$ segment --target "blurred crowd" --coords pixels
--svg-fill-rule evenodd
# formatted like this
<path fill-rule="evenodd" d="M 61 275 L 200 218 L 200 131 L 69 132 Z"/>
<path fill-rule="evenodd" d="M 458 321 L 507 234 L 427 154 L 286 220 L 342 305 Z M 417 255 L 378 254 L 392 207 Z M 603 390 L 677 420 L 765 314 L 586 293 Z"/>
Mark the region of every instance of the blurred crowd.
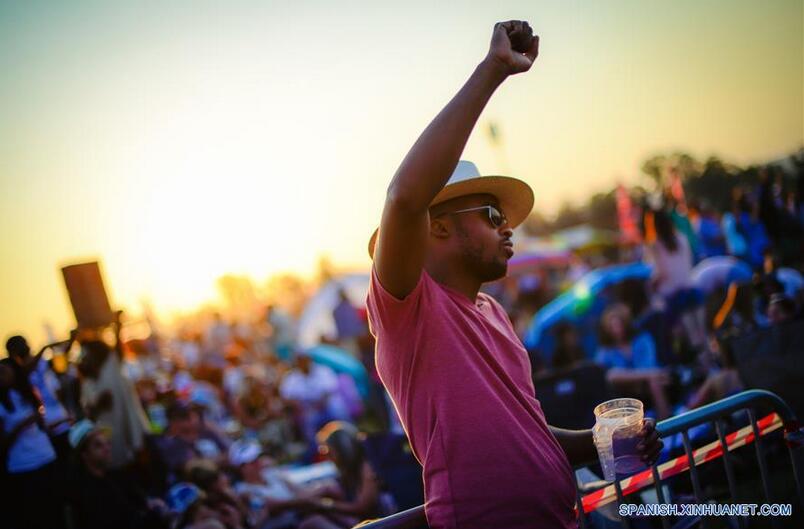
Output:
<path fill-rule="evenodd" d="M 4 527 L 279 529 L 284 528 L 344 528 L 421 503 L 421 480 L 409 451 L 397 450 L 415 468 L 404 484 L 414 489 L 413 500 L 401 493 L 384 462 L 391 456 L 367 443 L 370 437 L 403 447 L 405 437 L 374 368 L 374 343 L 368 329 L 364 307 L 341 291 L 331 315 L 338 333 L 320 347 L 300 348 L 295 316 L 273 305 L 247 319 L 229 320 L 216 313 L 163 334 L 152 325 L 146 339 L 128 339 L 121 312 L 107 328 L 75 330 L 68 339 L 33 351 L 23 335 L 6 341 L 7 357 L 0 360 L 0 484 Z M 508 311 L 531 356 L 535 387 L 549 421 L 561 427 L 589 427 L 590 409 L 571 409 L 564 423 L 550 401 L 554 376 L 591 369 L 596 373 L 582 388 L 594 396 L 635 396 L 644 401 L 649 414 L 659 419 L 732 395 L 748 385 L 738 371 L 733 350 L 741 337 L 801 321 L 804 284 L 801 274 L 804 221 L 801 194 L 804 170 L 792 175 L 769 166 L 757 186 L 733 188 L 733 207 L 716 212 L 705 197 L 684 198 L 682 186 L 670 181 L 665 192 L 635 201 L 628 214 L 639 233 L 620 240 L 613 248 L 577 249 L 565 264 L 521 271 L 486 287 Z M 603 278 L 614 267 L 643 262 L 646 273 L 620 277 L 590 294 L 589 277 Z M 567 310 L 540 327 L 540 318 L 562 296 L 574 296 Z"/>
<path fill-rule="evenodd" d="M 12 336 L 6 344 L 8 356 L 0 361 L 0 412 L 3 467 L 1 496 L 4 527 L 149 528 L 349 528 L 363 520 L 394 512 L 397 506 L 366 456 L 365 431 L 401 442 L 405 435 L 390 430 L 389 409 L 376 377 L 369 380 L 372 387 L 362 395 L 352 367 L 373 354 L 364 313 L 342 295 L 332 314 L 338 333 L 327 360 L 314 361 L 314 353 L 297 348 L 294 319 L 273 305 L 251 322 L 229 322 L 219 315 L 185 326 L 169 338 L 152 331 L 146 339 L 126 340 L 121 312 L 107 329 L 75 330 L 65 342 L 50 344 L 34 355 L 24 336 Z"/>
<path fill-rule="evenodd" d="M 619 241 L 610 248 L 577 249 L 566 262 L 535 273 L 526 272 L 491 287 L 491 291 L 505 304 L 531 355 L 537 395 L 559 376 L 596 366 L 599 376 L 584 380 L 599 390 L 587 389 L 590 395 L 632 396 L 644 400 L 650 414 L 660 420 L 736 393 L 752 384 L 739 374 L 734 352 L 752 336 L 754 349 L 772 348 L 772 329 L 782 327 L 798 329 L 804 300 L 804 280 L 801 275 L 804 226 L 804 208 L 800 198 L 804 183 L 804 167 L 799 163 L 792 174 L 775 166 L 761 167 L 757 185 L 738 185 L 731 189 L 732 207 L 724 211 L 715 211 L 707 197 L 685 197 L 679 180 L 668 179 L 665 190 L 638 198 L 628 209 L 635 232 L 630 237 L 622 219 Z M 581 418 L 565 426 L 590 426 L 588 419 Z M 602 285 L 592 293 L 590 285 Z"/>

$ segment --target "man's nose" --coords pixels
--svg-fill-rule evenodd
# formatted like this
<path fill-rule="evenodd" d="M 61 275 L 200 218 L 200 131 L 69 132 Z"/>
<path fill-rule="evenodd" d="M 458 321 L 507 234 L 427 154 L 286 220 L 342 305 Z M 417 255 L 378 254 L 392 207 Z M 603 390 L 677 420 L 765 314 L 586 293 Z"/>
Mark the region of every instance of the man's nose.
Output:
<path fill-rule="evenodd" d="M 513 230 L 507 222 L 501 227 L 501 229 L 500 234 L 507 238 L 511 238 L 513 234 Z"/>

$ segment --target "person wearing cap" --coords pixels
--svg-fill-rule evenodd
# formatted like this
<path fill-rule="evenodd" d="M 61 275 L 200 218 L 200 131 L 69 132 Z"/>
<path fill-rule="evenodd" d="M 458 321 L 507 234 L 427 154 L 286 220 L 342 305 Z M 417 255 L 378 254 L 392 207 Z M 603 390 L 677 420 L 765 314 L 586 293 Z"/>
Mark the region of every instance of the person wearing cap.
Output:
<path fill-rule="evenodd" d="M 175 518 L 172 529 L 226 529 L 225 524 L 221 521 L 219 515 L 207 503 L 205 493 L 192 483 L 181 482 L 172 486 L 168 492 L 168 505 Z"/>
<path fill-rule="evenodd" d="M 272 468 L 273 461 L 265 455 L 260 444 L 256 441 L 243 439 L 234 442 L 229 448 L 229 462 L 236 471 L 239 478 L 235 483 L 234 490 L 250 507 L 252 519 L 256 521 L 256 526 L 266 529 L 281 529 L 297 527 L 300 519 L 299 509 L 309 508 L 311 499 L 310 492 L 298 487 L 285 477 L 280 469 Z"/>
<path fill-rule="evenodd" d="M 524 221 L 534 204 L 533 190 L 519 179 L 497 176 L 481 176 L 475 165 L 458 160 L 474 125 L 492 94 L 509 76 L 528 71 L 538 55 L 539 40 L 525 21 L 509 21 L 495 25 L 489 51 L 461 89 L 423 132 L 401 164 L 389 185 L 380 225 L 368 244 L 373 261 L 367 304 L 371 330 L 376 338 L 377 368 L 401 418 L 415 455 L 423 467 L 427 519 L 430 528 L 568 528 L 577 526 L 572 463 L 596 459 L 591 431 L 567 431 L 548 427 L 534 392 L 528 356 L 502 307 L 493 298 L 479 292 L 481 285 L 504 277 L 513 251 L 511 230 Z M 651 422 L 647 424 L 641 446 L 645 459 L 654 460 L 662 447 Z"/>
<path fill-rule="evenodd" d="M 76 467 L 68 495 L 72 509 L 74 526 L 84 529 L 103 529 L 113 527 L 122 529 L 153 528 L 165 527 L 162 516 L 165 506 L 161 500 L 148 498 L 134 486 L 135 482 L 127 477 L 123 472 L 112 470 L 112 448 L 108 430 L 98 426 L 87 418 L 75 423 L 69 431 L 68 437 L 75 459 Z"/>

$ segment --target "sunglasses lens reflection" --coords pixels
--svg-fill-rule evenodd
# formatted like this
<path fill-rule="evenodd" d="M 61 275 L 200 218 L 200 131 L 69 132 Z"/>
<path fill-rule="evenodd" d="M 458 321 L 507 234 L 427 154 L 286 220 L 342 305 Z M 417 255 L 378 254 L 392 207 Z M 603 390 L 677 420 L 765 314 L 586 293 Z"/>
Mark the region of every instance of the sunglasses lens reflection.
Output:
<path fill-rule="evenodd" d="M 499 227 L 503 225 L 506 221 L 505 217 L 499 210 L 494 207 L 489 207 L 489 217 L 494 227 Z"/>

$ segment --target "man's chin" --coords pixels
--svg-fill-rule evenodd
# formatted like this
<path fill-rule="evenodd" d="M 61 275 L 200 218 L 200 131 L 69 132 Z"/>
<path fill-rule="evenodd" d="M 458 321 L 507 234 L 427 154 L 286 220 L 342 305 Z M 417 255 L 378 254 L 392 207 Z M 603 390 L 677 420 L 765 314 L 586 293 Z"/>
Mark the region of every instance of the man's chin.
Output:
<path fill-rule="evenodd" d="M 503 278 L 507 275 L 507 270 L 508 266 L 507 261 L 495 263 L 494 268 L 490 267 L 488 276 L 484 282 L 491 282 L 499 280 Z"/>

